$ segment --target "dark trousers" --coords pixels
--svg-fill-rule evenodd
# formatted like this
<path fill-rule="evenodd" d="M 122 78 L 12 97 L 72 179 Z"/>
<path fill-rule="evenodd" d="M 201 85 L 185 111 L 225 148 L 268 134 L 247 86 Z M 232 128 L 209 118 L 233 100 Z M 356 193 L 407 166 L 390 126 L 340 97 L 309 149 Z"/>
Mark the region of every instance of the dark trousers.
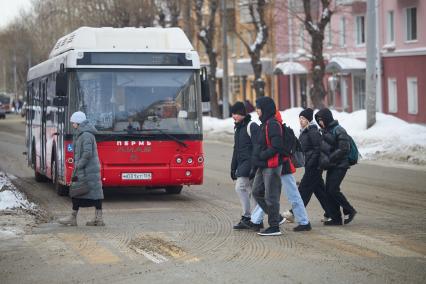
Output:
<path fill-rule="evenodd" d="M 281 181 L 281 178 L 280 178 L 282 166 L 281 165 L 276 168 L 268 168 L 258 169 L 255 176 L 252 188 L 252 193 L 257 203 L 268 216 L 268 222 L 271 227 L 279 226 L 280 218 L 279 210 L 280 210 Z"/>
<path fill-rule="evenodd" d="M 302 199 L 306 208 L 313 194 L 315 195 L 319 202 L 325 213 L 325 216 L 329 216 L 327 204 L 327 198 L 324 181 L 322 177 L 322 170 L 314 168 L 305 168 L 305 172 L 299 185 L 299 191 Z"/>
<path fill-rule="evenodd" d="M 96 200 L 90 199 L 72 198 L 73 210 L 79 210 L 80 207 L 94 207 L 99 210 L 102 210 L 102 200 L 100 199 Z"/>
<path fill-rule="evenodd" d="M 327 171 L 326 180 L 326 184 L 327 204 L 328 212 L 333 220 L 341 220 L 342 218 L 340 210 L 341 206 L 345 215 L 355 211 L 355 209 L 351 205 L 341 191 L 340 186 L 346 174 L 347 169 L 334 168 Z"/>

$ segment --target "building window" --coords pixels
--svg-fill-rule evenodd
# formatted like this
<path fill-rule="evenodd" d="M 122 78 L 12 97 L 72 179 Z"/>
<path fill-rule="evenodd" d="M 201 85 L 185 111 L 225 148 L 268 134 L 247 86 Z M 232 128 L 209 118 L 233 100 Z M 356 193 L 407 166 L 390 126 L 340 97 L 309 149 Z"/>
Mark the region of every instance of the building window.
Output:
<path fill-rule="evenodd" d="M 394 28 L 394 13 L 393 11 L 389 11 L 387 15 L 387 43 L 392 43 L 395 41 Z"/>
<path fill-rule="evenodd" d="M 356 16 L 356 44 L 359 45 L 365 44 L 365 17 L 363 16 Z"/>
<path fill-rule="evenodd" d="M 340 20 L 340 46 L 342 47 L 346 47 L 346 21 L 345 17 L 341 17 Z"/>
<path fill-rule="evenodd" d="M 390 113 L 396 113 L 397 111 L 397 82 L 395 78 L 388 78 L 388 108 Z"/>
<path fill-rule="evenodd" d="M 231 76 L 230 79 L 230 86 L 231 92 L 234 96 L 234 98 L 237 98 L 240 94 L 240 77 L 238 76 Z"/>
<path fill-rule="evenodd" d="M 415 7 L 411 7 L 413 8 L 407 8 L 406 11 L 406 40 L 408 41 L 417 40 L 417 8 Z"/>
<path fill-rule="evenodd" d="M 304 49 L 305 47 L 305 40 L 304 33 L 305 29 L 304 24 L 302 24 L 300 25 L 299 34 L 299 45 L 301 49 Z"/>
<path fill-rule="evenodd" d="M 407 84 L 408 104 L 408 113 L 411 114 L 418 114 L 418 95 L 417 90 L 418 92 L 417 83 L 417 78 L 415 77 L 408 77 L 407 80 Z"/>
<path fill-rule="evenodd" d="M 332 34 L 331 23 L 332 22 L 328 23 L 327 30 L 327 47 L 331 48 L 332 46 Z"/>

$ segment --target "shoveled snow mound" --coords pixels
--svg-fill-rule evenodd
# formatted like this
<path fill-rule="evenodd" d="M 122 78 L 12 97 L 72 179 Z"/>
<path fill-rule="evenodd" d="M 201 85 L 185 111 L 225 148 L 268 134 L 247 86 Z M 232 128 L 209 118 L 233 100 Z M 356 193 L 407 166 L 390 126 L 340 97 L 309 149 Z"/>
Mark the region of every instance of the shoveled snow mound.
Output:
<path fill-rule="evenodd" d="M 16 178 L 14 177 L 0 172 L 0 241 L 2 240 L 14 238 L 24 234 L 26 230 L 35 223 L 34 213 L 38 211 L 38 207 L 33 203 L 29 202 L 21 192 L 17 190 L 15 186 L 11 183 L 10 179 Z"/>
<path fill-rule="evenodd" d="M 26 209 L 35 209 L 35 204 L 29 202 L 21 192 L 17 191 L 14 185 L 10 181 L 10 180 L 4 173 L 0 172 L 0 210 L 11 209 L 19 209 L 17 208 Z"/>
<path fill-rule="evenodd" d="M 363 159 L 387 159 L 421 165 L 426 165 L 426 127 L 421 125 L 408 123 L 391 115 L 380 113 L 376 113 L 376 124 L 372 127 L 366 130 L 366 111 L 362 110 L 351 113 L 332 111 L 333 115 L 354 139 L 357 144 Z M 218 119 L 210 117 L 203 117 L 203 123 L 204 129 L 207 139 L 223 140 L 228 142 L 232 142 L 231 136 L 233 133 L 233 122 L 232 118 L 224 119 Z M 300 130 L 299 119 L 299 114 L 303 108 L 293 108 L 285 111 L 281 111 L 283 121 L 293 128 L 297 136 Z M 257 114 L 254 112 L 250 114 L 255 122 L 259 123 Z"/>

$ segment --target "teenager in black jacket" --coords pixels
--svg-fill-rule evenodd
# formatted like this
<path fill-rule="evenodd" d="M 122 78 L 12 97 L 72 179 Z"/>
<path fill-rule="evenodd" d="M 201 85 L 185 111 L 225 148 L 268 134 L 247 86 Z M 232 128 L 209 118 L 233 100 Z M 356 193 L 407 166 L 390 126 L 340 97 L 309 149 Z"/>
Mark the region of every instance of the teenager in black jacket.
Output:
<path fill-rule="evenodd" d="M 234 132 L 234 145 L 231 166 L 231 171 L 230 175 L 232 180 L 236 180 L 235 189 L 239 197 L 242 206 L 243 212 L 241 219 L 238 224 L 234 225 L 233 228 L 238 230 L 243 229 L 251 229 L 255 227 L 259 228 L 264 226 L 263 225 L 252 222 L 252 210 L 254 215 L 263 214 L 262 210 L 256 203 L 252 197 L 252 187 L 253 177 L 249 177 L 252 170 L 252 161 L 251 159 L 254 145 L 259 131 L 259 127 L 255 122 L 251 121 L 251 116 L 247 112 L 243 102 L 236 102 L 231 108 L 232 117 L 235 121 Z"/>
<path fill-rule="evenodd" d="M 300 112 L 299 119 L 301 127 L 301 132 L 299 138 L 305 157 L 305 171 L 299 186 L 300 193 L 305 206 L 307 206 L 313 194 L 315 194 L 325 213 L 324 216 L 327 217 L 327 208 L 326 195 L 324 181 L 322 177 L 322 171 L 319 167 L 321 136 L 318 127 L 313 120 L 313 111 L 310 107 Z"/>
<path fill-rule="evenodd" d="M 259 205 L 268 216 L 268 222 L 270 227 L 257 234 L 265 236 L 270 236 L 281 235 L 279 225 L 281 218 L 279 213 L 280 205 L 281 183 L 280 174 L 281 176 L 282 162 L 281 153 L 283 152 L 282 131 L 281 125 L 275 118 L 276 107 L 274 101 L 269 97 L 261 97 L 256 102 L 256 110 L 262 123 L 260 129 L 256 145 L 253 152 L 253 166 L 258 167 L 253 184 L 253 195 Z"/>
<path fill-rule="evenodd" d="M 344 223 L 347 224 L 351 222 L 357 212 L 342 193 L 340 187 L 343 180 L 349 167 L 348 155 L 350 150 L 350 139 L 344 128 L 339 125 L 338 121 L 334 119 L 331 112 L 327 107 L 317 112 L 315 116 L 315 119 L 322 129 L 322 139 L 320 149 L 320 154 L 319 165 L 322 170 L 327 170 L 326 181 L 327 207 L 329 216 L 332 220 L 324 222 L 325 225 L 342 225 L 342 218 L 340 210 L 341 206 L 346 217 Z"/>

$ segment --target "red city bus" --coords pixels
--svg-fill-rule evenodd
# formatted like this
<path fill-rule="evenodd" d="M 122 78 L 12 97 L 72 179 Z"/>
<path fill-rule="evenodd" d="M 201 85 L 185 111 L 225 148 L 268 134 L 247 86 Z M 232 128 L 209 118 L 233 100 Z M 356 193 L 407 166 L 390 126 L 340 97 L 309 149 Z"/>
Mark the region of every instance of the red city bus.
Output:
<path fill-rule="evenodd" d="M 58 40 L 48 59 L 29 70 L 27 84 L 26 144 L 28 165 L 33 168 L 36 181 L 52 180 L 58 195 L 67 195 L 73 169 L 73 132 L 69 118 L 74 111 L 83 111 L 98 130 L 96 137 L 101 169 L 103 187 L 122 187 L 165 188 L 168 193 L 179 194 L 183 185 L 203 184 L 204 156 L 202 142 L 202 117 L 201 102 L 208 101 L 208 92 L 200 92 L 208 89 L 205 69 L 201 70 L 198 54 L 180 28 L 91 28 L 83 27 Z"/>

